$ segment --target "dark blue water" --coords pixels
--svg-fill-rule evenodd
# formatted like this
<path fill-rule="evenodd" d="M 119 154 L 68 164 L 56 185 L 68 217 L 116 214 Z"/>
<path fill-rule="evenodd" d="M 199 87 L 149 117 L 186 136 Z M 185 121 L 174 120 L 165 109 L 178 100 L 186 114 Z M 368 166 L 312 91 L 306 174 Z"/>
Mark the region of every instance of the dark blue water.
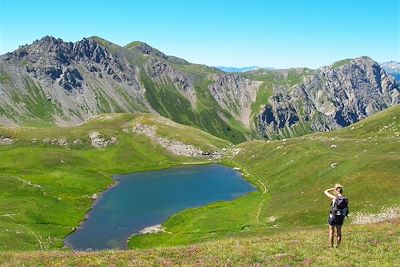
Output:
<path fill-rule="evenodd" d="M 67 237 L 65 242 L 67 246 L 80 250 L 91 249 L 95 250 L 117 248 L 126 248 L 126 240 L 132 235 L 149 226 L 160 224 L 173 214 L 187 208 L 203 206 L 214 201 L 231 200 L 249 192 L 255 191 L 255 187 L 243 179 L 239 172 L 227 167 L 215 164 L 210 165 L 177 167 L 158 171 L 141 172 L 124 175 L 115 175 L 114 179 L 120 180 L 118 185 L 106 191 L 96 203 L 88 215 L 88 219 L 83 223 L 82 227 Z"/>

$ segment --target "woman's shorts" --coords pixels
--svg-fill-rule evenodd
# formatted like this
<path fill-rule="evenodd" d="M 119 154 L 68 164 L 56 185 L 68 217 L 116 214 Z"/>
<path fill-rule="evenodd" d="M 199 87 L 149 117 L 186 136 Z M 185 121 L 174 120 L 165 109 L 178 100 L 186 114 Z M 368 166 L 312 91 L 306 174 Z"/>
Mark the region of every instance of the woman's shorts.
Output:
<path fill-rule="evenodd" d="M 332 226 L 337 226 L 337 225 L 341 226 L 343 224 L 344 218 L 346 216 L 338 215 L 334 215 L 330 214 L 328 220 L 328 224 Z"/>

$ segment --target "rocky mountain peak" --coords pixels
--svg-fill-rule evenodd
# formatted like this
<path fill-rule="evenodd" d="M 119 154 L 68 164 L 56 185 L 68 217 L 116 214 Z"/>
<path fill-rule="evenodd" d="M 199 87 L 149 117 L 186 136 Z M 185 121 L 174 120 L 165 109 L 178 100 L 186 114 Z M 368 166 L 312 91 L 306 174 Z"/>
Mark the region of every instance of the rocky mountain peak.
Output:
<path fill-rule="evenodd" d="M 383 70 L 379 64 L 375 61 L 369 57 L 365 56 L 357 58 L 356 58 L 352 60 L 350 64 L 346 65 L 345 64 L 345 68 L 352 69 L 356 66 L 363 70 L 367 72 L 371 70 L 374 75 L 381 75 Z M 367 75 L 369 74 L 368 72 Z"/>
<path fill-rule="evenodd" d="M 370 57 L 366 56 L 362 56 L 352 59 L 352 61 L 358 64 L 362 64 L 371 65 L 369 66 L 377 64 L 380 65 Z"/>
<path fill-rule="evenodd" d="M 157 57 L 162 58 L 166 60 L 168 59 L 168 56 L 144 42 L 134 41 L 124 47 L 130 50 L 135 49 L 135 50 L 140 52 L 140 53 Z"/>
<path fill-rule="evenodd" d="M 65 42 L 61 39 L 57 39 L 50 36 L 46 36 L 41 39 L 35 41 L 30 45 L 26 45 L 14 51 L 1 56 L 5 61 L 12 61 L 16 63 L 23 61 L 25 65 L 29 63 L 37 63 L 41 64 L 48 63 L 59 65 L 69 65 L 72 61 L 87 60 L 93 60 L 98 63 L 107 58 L 111 58 L 112 56 L 105 47 L 102 46 L 92 39 L 83 38 L 83 39 L 74 43 L 70 42 Z"/>
<path fill-rule="evenodd" d="M 275 88 L 275 95 L 269 99 L 264 111 L 259 116 L 259 126 L 266 136 L 270 136 L 279 131 L 294 132 L 306 125 L 311 124 L 311 131 L 326 131 L 349 125 L 390 106 L 400 103 L 400 93 L 399 86 L 392 76 L 386 74 L 377 62 L 368 57 L 360 57 L 350 60 L 343 60 L 329 66 L 325 66 L 304 77 L 303 82 L 289 89 Z"/>
<path fill-rule="evenodd" d="M 47 35 L 40 39 L 33 42 L 33 45 L 44 46 L 53 46 L 64 42 L 63 41 L 61 38 L 56 38 L 52 36 Z"/>
<path fill-rule="evenodd" d="M 13 52 L 1 56 L 4 61 L 12 64 L 19 68 L 25 68 L 28 73 L 35 78 L 41 79 L 51 84 L 57 83 L 69 92 L 73 92 L 81 90 L 83 85 L 84 76 L 83 72 L 87 71 L 101 78 L 106 75 L 109 76 L 118 83 L 125 82 L 132 84 L 134 77 L 134 70 L 128 64 L 111 53 L 103 46 L 93 38 L 85 38 L 74 43 L 70 42 L 65 42 L 61 39 L 57 39 L 51 36 L 47 36 L 34 42 L 30 45 L 24 46 Z"/>

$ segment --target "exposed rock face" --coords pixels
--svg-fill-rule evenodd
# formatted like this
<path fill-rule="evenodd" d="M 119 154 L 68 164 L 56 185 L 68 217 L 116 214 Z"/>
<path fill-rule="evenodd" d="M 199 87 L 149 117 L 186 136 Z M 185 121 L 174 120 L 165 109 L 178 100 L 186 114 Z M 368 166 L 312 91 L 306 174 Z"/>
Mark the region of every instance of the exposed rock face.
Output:
<path fill-rule="evenodd" d="M 247 127 L 251 126 L 250 125 L 251 105 L 255 102 L 257 95 L 258 89 L 261 83 L 257 81 L 252 81 L 236 75 L 232 74 L 227 74 L 221 75 L 217 74 L 210 78 L 215 82 L 209 86 L 209 90 L 214 98 L 221 107 L 230 112 L 241 122 Z"/>
<path fill-rule="evenodd" d="M 295 131 L 297 127 L 304 127 L 314 131 L 325 131 L 347 126 L 377 112 L 396 104 L 400 103 L 399 87 L 391 76 L 387 75 L 383 69 L 375 62 L 369 58 L 364 57 L 353 60 L 348 64 L 336 69 L 330 66 L 320 68 L 314 73 L 304 77 L 303 83 L 290 88 L 274 87 L 275 93 L 270 99 L 263 112 L 258 115 L 259 129 L 268 137 L 283 131 Z"/>
<path fill-rule="evenodd" d="M 63 74 L 61 80 L 60 78 L 59 85 L 61 86 L 68 91 L 71 92 L 74 90 L 77 90 L 82 89 L 82 81 L 83 79 L 81 75 L 77 69 L 75 68 L 71 69 L 67 68 Z"/>
<path fill-rule="evenodd" d="M 48 119 L 62 125 L 66 125 L 78 123 L 92 116 L 106 112 L 121 111 L 130 112 L 151 110 L 144 96 L 144 92 L 138 81 L 136 68 L 128 63 L 126 59 L 117 54 L 113 54 L 94 40 L 90 39 L 84 39 L 75 43 L 66 42 L 47 36 L 35 42 L 31 45 L 22 46 L 16 51 L 0 56 L 0 72 L 5 79 L 0 85 L 0 105 L 6 114 L 0 113 L 0 121 L 8 125 L 11 116 L 14 123 L 19 123 L 18 117 L 42 115 L 32 113 L 32 109 L 28 109 L 24 102 L 29 101 L 36 105 L 41 105 L 43 109 L 47 107 Z"/>
<path fill-rule="evenodd" d="M 169 58 L 165 54 L 156 49 L 155 49 L 147 44 L 142 42 L 139 42 L 137 46 L 135 46 L 135 49 L 139 51 L 144 54 L 150 55 L 161 58 L 166 60 Z"/>
<path fill-rule="evenodd" d="M 196 105 L 196 92 L 193 86 L 193 81 L 194 77 L 192 77 L 174 69 L 166 61 L 162 61 L 158 59 L 154 59 L 149 61 L 146 65 L 146 69 L 149 76 L 153 78 L 154 80 L 160 84 L 167 83 L 172 83 L 175 87 L 192 105 L 194 108 Z"/>
<path fill-rule="evenodd" d="M 130 69 L 124 62 L 121 62 L 119 58 L 115 57 L 95 41 L 91 39 L 84 39 L 76 43 L 64 42 L 60 39 L 56 39 L 53 37 L 46 36 L 40 40 L 36 41 L 31 45 L 21 47 L 14 52 L 8 53 L 3 56 L 3 61 L 18 63 L 22 61 L 25 66 L 27 71 L 35 77 L 49 78 L 52 83 L 60 79 L 65 81 L 60 85 L 65 84 L 67 90 L 74 86 L 77 81 L 83 79 L 76 65 L 80 63 L 79 65 L 88 71 L 99 75 L 103 72 L 111 75 L 114 80 L 132 82 L 135 76 L 134 69 Z"/>

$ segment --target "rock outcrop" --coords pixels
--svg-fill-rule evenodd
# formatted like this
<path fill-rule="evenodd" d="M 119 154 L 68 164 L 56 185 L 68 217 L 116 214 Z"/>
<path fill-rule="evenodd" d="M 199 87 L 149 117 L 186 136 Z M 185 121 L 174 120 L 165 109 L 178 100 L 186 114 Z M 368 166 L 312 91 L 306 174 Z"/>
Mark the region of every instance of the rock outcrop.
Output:
<path fill-rule="evenodd" d="M 151 126 L 143 124 L 138 123 L 133 127 L 132 131 L 137 134 L 145 135 L 153 141 L 158 144 L 169 152 L 178 156 L 193 157 L 200 157 L 214 159 L 218 159 L 222 157 L 222 153 L 218 151 L 206 152 L 192 145 L 184 143 L 180 141 L 169 138 L 158 136 L 156 130 L 157 130 L 155 126 Z"/>
<path fill-rule="evenodd" d="M 130 64 L 125 58 L 116 53 L 110 53 L 108 49 L 92 39 L 84 39 L 75 43 L 67 42 L 47 36 L 29 45 L 23 46 L 13 52 L 0 56 L 0 72 L 3 80 L 0 84 L 0 106 L 5 111 L 0 113 L 0 121 L 7 125 L 10 120 L 18 124 L 26 117 L 43 117 L 60 125 L 76 124 L 90 117 L 106 112 L 124 111 L 126 112 L 147 111 L 151 109 L 145 99 L 144 92 L 138 80 L 136 68 Z M 26 102 L 30 102 L 34 105 L 46 110 L 46 116 L 26 106 Z"/>
<path fill-rule="evenodd" d="M 190 76 L 172 68 L 168 62 L 160 60 L 156 58 L 149 61 L 148 62 L 145 67 L 148 75 L 156 81 L 159 85 L 168 84 L 172 84 L 191 104 L 195 109 L 197 99 L 195 90 L 193 84 L 194 77 Z"/>
<path fill-rule="evenodd" d="M 117 137 L 113 136 L 112 137 L 108 139 L 104 137 L 102 137 L 100 133 L 96 131 L 94 131 L 89 133 L 89 137 L 91 142 L 91 146 L 97 148 L 103 148 L 108 146 L 118 144 L 118 140 Z"/>
<path fill-rule="evenodd" d="M 257 116 L 259 130 L 267 137 L 272 137 L 280 134 L 284 136 L 300 130 L 305 131 L 325 131 L 347 126 L 377 112 L 394 105 L 400 103 L 400 95 L 399 86 L 391 76 L 387 75 L 383 69 L 378 64 L 368 57 L 362 57 L 352 60 L 351 62 L 336 69 L 331 66 L 322 67 L 310 75 L 304 77 L 303 82 L 291 88 L 287 88 L 280 86 L 275 86 L 273 95 L 269 100 L 263 111 Z"/>
<path fill-rule="evenodd" d="M 252 104 L 256 101 L 257 93 L 261 82 L 257 81 L 252 81 L 234 74 L 216 74 L 211 77 L 212 83 L 208 88 L 215 100 L 222 108 L 232 113 L 235 118 L 248 128 L 250 127 L 251 111 Z"/>
<path fill-rule="evenodd" d="M 135 44 L 131 47 L 144 54 L 154 56 L 158 58 L 161 58 L 166 60 L 170 58 L 169 57 L 160 51 L 156 49 L 145 43 L 141 42 L 135 42 Z"/>
<path fill-rule="evenodd" d="M 15 140 L 9 137 L 0 136 L 0 145 L 10 145 L 14 143 L 15 141 Z"/>

